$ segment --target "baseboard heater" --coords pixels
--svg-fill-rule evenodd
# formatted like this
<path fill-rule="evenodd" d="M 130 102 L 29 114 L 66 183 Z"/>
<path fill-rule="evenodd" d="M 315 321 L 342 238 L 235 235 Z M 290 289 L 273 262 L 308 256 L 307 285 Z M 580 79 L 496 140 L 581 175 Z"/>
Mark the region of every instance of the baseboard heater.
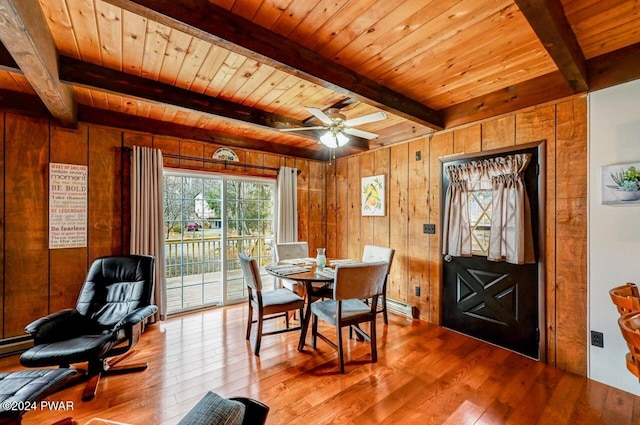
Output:
<path fill-rule="evenodd" d="M 2 357 L 22 352 L 34 346 L 33 338 L 29 336 L 21 336 L 19 337 L 9 338 L 0 340 L 0 357 Z"/>
<path fill-rule="evenodd" d="M 387 299 L 387 309 L 391 312 L 410 318 L 414 318 L 414 307 L 394 300 Z"/>

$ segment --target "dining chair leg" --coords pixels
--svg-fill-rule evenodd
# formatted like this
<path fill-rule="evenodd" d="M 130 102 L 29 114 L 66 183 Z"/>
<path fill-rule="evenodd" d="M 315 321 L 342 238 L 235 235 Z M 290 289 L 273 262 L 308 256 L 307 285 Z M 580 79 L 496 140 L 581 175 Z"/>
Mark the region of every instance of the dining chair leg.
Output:
<path fill-rule="evenodd" d="M 317 333 L 318 323 L 318 319 L 316 315 L 313 315 L 312 320 L 312 348 L 316 350 L 317 342 Z"/>
<path fill-rule="evenodd" d="M 286 313 L 287 315 L 287 319 L 289 320 L 294 319 L 292 320 L 296 320 L 296 316 L 297 316 L 296 310 L 294 310 Z"/>
<path fill-rule="evenodd" d="M 256 356 L 259 356 L 262 335 L 263 323 L 263 313 L 262 315 L 260 311 L 259 314 L 257 325 L 257 329 L 256 342 L 254 352 Z"/>
<path fill-rule="evenodd" d="M 342 328 L 338 322 L 336 329 L 337 333 L 337 344 L 339 359 L 340 369 L 340 373 L 343 374 L 345 373 L 344 360 L 343 344 L 342 337 Z"/>
<path fill-rule="evenodd" d="M 382 302 L 383 314 L 384 324 L 387 325 L 388 325 L 387 305 L 386 295 L 384 293 L 382 296 Z"/>
<path fill-rule="evenodd" d="M 246 334 L 246 340 L 250 340 L 250 336 L 253 318 L 253 308 L 250 301 L 249 300 L 248 316 L 248 320 Z"/>
<path fill-rule="evenodd" d="M 370 338 L 371 348 L 372 362 L 377 362 L 377 350 L 376 327 L 376 317 L 377 313 L 373 315 L 373 319 L 370 323 Z"/>
<path fill-rule="evenodd" d="M 386 297 L 387 290 L 387 286 L 388 274 L 385 278 L 383 285 L 381 294 L 379 298 L 381 298 L 382 302 L 382 310 L 384 322 L 385 325 L 388 325 L 387 303 L 387 295 Z M 377 307 L 376 305 L 376 309 L 377 311 Z"/>

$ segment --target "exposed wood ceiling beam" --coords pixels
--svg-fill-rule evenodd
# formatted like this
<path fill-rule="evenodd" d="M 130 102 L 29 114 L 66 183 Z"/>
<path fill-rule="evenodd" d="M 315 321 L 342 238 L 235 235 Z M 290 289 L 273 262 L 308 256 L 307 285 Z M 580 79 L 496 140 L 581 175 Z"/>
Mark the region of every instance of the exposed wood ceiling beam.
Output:
<path fill-rule="evenodd" d="M 60 82 L 58 78 L 57 53 L 55 44 L 43 15 L 41 7 L 37 0 L 0 0 L 0 39 L 42 101 L 46 105 L 52 116 L 60 121 L 64 126 L 73 127 L 77 125 L 76 102 L 72 88 Z"/>
<path fill-rule="evenodd" d="M 447 128 L 458 126 L 512 112 L 525 108 L 553 101 L 575 94 L 567 85 L 563 75 L 559 72 L 555 72 L 470 100 L 444 109 L 443 112 Z M 640 79 L 640 42 L 616 51 L 590 59 L 586 63 L 586 69 L 590 83 L 590 91 L 602 89 L 634 80 Z"/>
<path fill-rule="evenodd" d="M 512 112 L 521 109 L 569 96 L 575 93 L 567 84 L 561 72 L 555 72 L 518 84 L 514 85 L 444 109 L 445 122 L 448 128 L 457 126 Z"/>
<path fill-rule="evenodd" d="M 268 129 L 273 129 L 279 127 L 304 127 L 302 121 L 276 114 L 269 113 L 261 110 L 180 88 L 174 86 L 81 61 L 65 56 L 60 56 L 59 67 L 60 79 L 65 82 L 82 87 L 133 97 L 151 102 L 171 105 L 184 109 L 202 112 L 219 117 Z M 307 136 L 311 138 L 309 130 Z"/>
<path fill-rule="evenodd" d="M 2 89 L 0 89 L 0 109 L 3 111 L 50 119 L 51 115 L 49 111 L 38 96 Z"/>
<path fill-rule="evenodd" d="M 286 38 L 270 31 L 207 1 L 195 0 L 105 0 L 106 2 L 211 43 L 243 55 L 319 85 L 370 104 L 395 114 L 435 129 L 443 129 L 443 120 L 440 113 L 406 96 L 392 90 L 339 64 L 325 58 L 317 53 Z"/>
<path fill-rule="evenodd" d="M 106 114 L 104 110 L 83 105 L 79 105 L 78 114 L 80 121 L 119 128 L 168 136 L 185 139 L 198 140 L 228 146 L 261 151 L 271 153 L 325 161 L 328 157 L 328 149 L 320 150 L 314 150 L 275 143 L 239 136 L 233 136 L 228 134 L 195 127 L 180 125 L 158 120 L 142 117 L 137 117 L 113 111 Z"/>
<path fill-rule="evenodd" d="M 63 81 L 102 91 L 106 91 L 119 95 L 126 95 L 139 98 L 144 101 L 168 104 L 189 110 L 194 110 L 259 126 L 265 128 L 275 128 L 280 125 L 290 127 L 305 127 L 304 123 L 289 117 L 273 114 L 220 99 L 202 95 L 161 83 L 75 60 L 64 56 L 60 56 L 60 76 Z M 22 74 L 21 70 L 6 49 L 0 44 L 0 70 Z M 369 141 L 361 138 L 350 136 L 349 151 L 355 152 L 369 149 Z M 243 143 L 248 140 L 250 145 L 257 140 L 218 132 L 215 137 L 219 140 L 226 140 L 230 142 Z M 206 136 L 202 136 L 196 140 L 211 141 L 211 134 L 210 130 Z M 113 112 L 102 110 L 103 119 Z M 322 132 L 308 131 L 319 138 Z M 304 149 L 299 151 L 304 155 Z"/>
<path fill-rule="evenodd" d="M 640 79 L 640 43 L 638 43 L 594 58 L 587 61 L 587 69 L 591 91 L 598 90 L 631 81 Z"/>
<path fill-rule="evenodd" d="M 515 0 L 515 2 L 553 60 L 561 73 L 575 92 L 587 91 L 589 87 L 585 59 L 577 40 L 566 18 L 560 0 Z"/>
<path fill-rule="evenodd" d="M 396 124 L 379 131 L 379 139 L 370 141 L 370 148 L 377 146 L 386 146 L 397 143 L 402 142 L 420 137 L 429 135 L 435 132 L 435 130 L 407 121 L 405 122 Z"/>
<path fill-rule="evenodd" d="M 302 121 L 289 117 L 264 111 L 225 100 L 197 93 L 170 85 L 88 63 L 64 56 L 60 56 L 60 80 L 76 85 L 108 92 L 130 96 L 154 103 L 168 104 L 183 109 L 200 112 L 272 130 L 280 128 L 289 128 L 306 127 Z M 300 136 L 309 138 L 317 141 L 325 131 L 319 130 L 309 130 L 295 133 Z M 350 144 L 354 147 L 361 149 L 368 149 L 368 141 L 362 138 L 350 137 Z"/>
<path fill-rule="evenodd" d="M 301 148 L 239 136 L 234 136 L 224 133 L 170 123 L 158 120 L 133 116 L 122 113 L 108 111 L 84 105 L 78 105 L 78 120 L 91 124 L 101 125 L 130 130 L 185 139 L 198 140 L 222 145 L 255 150 L 277 154 L 324 161 L 329 158 L 329 149 L 316 150 Z M 10 112 L 50 119 L 51 115 L 38 96 L 0 89 L 0 110 Z M 336 150 L 336 157 L 358 153 L 354 148 L 342 149 Z"/>

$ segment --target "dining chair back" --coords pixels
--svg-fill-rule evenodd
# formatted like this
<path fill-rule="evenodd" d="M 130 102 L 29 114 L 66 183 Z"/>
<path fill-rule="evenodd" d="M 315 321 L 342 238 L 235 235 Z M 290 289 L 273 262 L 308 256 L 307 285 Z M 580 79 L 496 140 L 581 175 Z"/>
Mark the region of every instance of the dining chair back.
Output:
<path fill-rule="evenodd" d="M 370 341 L 372 361 L 377 363 L 376 322 L 378 297 L 382 295 L 385 277 L 389 266 L 386 262 L 376 262 L 374 263 L 364 263 L 340 265 L 336 267 L 333 291 L 333 299 L 311 303 L 312 321 L 312 346 L 315 350 L 318 337 L 338 351 L 341 374 L 345 372 L 342 328 L 350 326 L 365 340 Z M 336 328 L 337 342 L 332 341 L 318 331 L 318 319 L 322 320 Z M 356 325 L 367 322 L 370 324 L 369 335 Z M 362 299 L 370 299 L 372 303 L 366 304 Z"/>
<path fill-rule="evenodd" d="M 280 261 L 301 258 L 305 258 L 309 256 L 308 242 L 288 242 L 286 243 L 277 243 L 275 246 L 275 257 L 276 261 Z M 278 287 L 283 287 L 292 291 L 297 292 L 298 288 L 297 289 L 298 284 L 296 281 L 284 278 L 274 278 L 274 289 Z"/>
<path fill-rule="evenodd" d="M 636 311 L 640 311 L 640 297 L 637 286 L 633 283 L 629 282 L 624 285 L 613 288 L 609 291 L 610 296 L 612 301 L 615 305 L 620 315 L 621 316 L 628 313 Z"/>
<path fill-rule="evenodd" d="M 636 311 L 625 314 L 618 319 L 618 323 L 623 336 L 628 346 L 629 351 L 626 355 L 626 361 L 627 369 L 637 377 L 640 379 L 640 311 Z"/>
<path fill-rule="evenodd" d="M 289 311 L 299 310 L 301 319 L 303 317 L 302 312 L 304 305 L 304 299 L 288 289 L 278 289 L 270 291 L 263 291 L 263 286 L 258 265 L 256 260 L 241 253 L 238 258 L 240 263 L 248 293 L 248 318 L 246 335 L 246 339 L 250 340 L 251 331 L 253 323 L 257 323 L 256 341 L 254 348 L 255 355 L 259 355 L 261 340 L 263 335 L 269 335 L 292 331 L 301 330 L 301 326 L 289 327 Z M 285 328 L 267 332 L 263 332 L 263 321 L 277 318 L 284 317 L 285 321 Z M 257 320 L 253 320 L 254 309 L 257 313 Z"/>
<path fill-rule="evenodd" d="M 376 313 L 382 313 L 383 315 L 385 325 L 388 325 L 387 303 L 386 290 L 387 283 L 393 260 L 395 252 L 394 248 L 372 245 L 365 245 L 364 247 L 362 261 L 365 262 L 378 262 L 380 261 L 388 263 L 388 270 L 384 280 L 384 283 L 382 291 L 380 307 L 379 306 Z"/>
<path fill-rule="evenodd" d="M 301 258 L 305 258 L 309 256 L 308 242 L 288 242 L 286 243 L 277 243 L 275 247 L 276 261 L 280 261 L 290 259 Z"/>

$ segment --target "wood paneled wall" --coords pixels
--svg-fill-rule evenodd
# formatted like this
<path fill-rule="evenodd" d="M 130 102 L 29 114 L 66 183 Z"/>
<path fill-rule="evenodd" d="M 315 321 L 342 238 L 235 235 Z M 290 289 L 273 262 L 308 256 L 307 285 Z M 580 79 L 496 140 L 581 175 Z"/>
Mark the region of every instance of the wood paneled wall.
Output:
<path fill-rule="evenodd" d="M 4 196 L 0 196 L 0 297 L 0 318 L 1 340 L 24 335 L 24 327 L 34 319 L 63 308 L 73 307 L 90 263 L 98 256 L 123 254 L 128 252 L 130 219 L 129 156 L 122 148 L 136 145 L 160 148 L 165 153 L 208 159 L 219 146 L 206 143 L 130 132 L 119 129 L 81 124 L 77 130 L 64 129 L 49 121 L 4 112 L 0 117 L 3 149 L 0 149 L 0 188 Z M 88 242 L 85 248 L 48 250 L 48 162 L 88 165 Z M 243 163 L 269 167 L 294 166 L 302 171 L 298 178 L 299 228 L 300 240 L 309 240 L 311 252 L 326 245 L 325 218 L 325 167 L 323 163 L 239 149 L 234 149 Z M 274 172 L 263 172 L 255 168 L 227 166 L 200 161 L 165 157 L 165 166 L 239 174 L 275 176 Z"/>
<path fill-rule="evenodd" d="M 397 249 L 389 285 L 389 297 L 417 307 L 421 318 L 434 323 L 440 322 L 440 159 L 454 154 L 479 152 L 546 139 L 546 224 L 545 228 L 546 320 L 547 363 L 586 376 L 586 306 L 587 296 L 586 263 L 586 99 L 581 97 L 531 109 L 471 126 L 333 161 L 329 164 L 237 149 L 241 162 L 272 167 L 283 165 L 294 166 L 302 171 L 298 178 L 299 239 L 309 241 L 311 256 L 318 247 L 328 247 L 328 256 L 360 258 L 364 244 L 388 245 Z M 3 149 L 0 153 L 0 188 L 4 195 L 0 204 L 0 270 L 2 299 L 0 321 L 3 339 L 23 335 L 23 327 L 32 320 L 50 312 L 73 305 L 89 264 L 96 256 L 125 253 L 128 249 L 129 217 L 129 162 L 121 148 L 136 145 L 157 147 L 163 152 L 208 159 L 219 146 L 206 143 L 130 132 L 119 129 L 81 124 L 77 130 L 63 129 L 46 120 L 6 113 L 1 115 Z M 48 162 L 86 164 L 89 168 L 89 227 L 87 248 L 48 250 Z M 360 217 L 360 177 L 385 174 L 387 214 L 382 217 Z M 256 170 L 242 167 L 227 167 L 202 161 L 165 158 L 165 165 L 200 170 L 257 175 Z M 436 235 L 422 234 L 422 223 L 436 223 Z M 420 296 L 415 295 L 415 287 L 420 287 Z"/>
<path fill-rule="evenodd" d="M 370 243 L 390 246 L 397 249 L 388 286 L 388 297 L 417 307 L 421 318 L 433 323 L 440 323 L 441 265 L 440 243 L 441 229 L 440 159 L 451 155 L 481 152 L 546 139 L 546 215 L 544 257 L 546 284 L 546 359 L 548 363 L 581 375 L 586 375 L 587 238 L 586 206 L 587 174 L 586 97 L 579 97 L 553 104 L 534 108 L 467 127 L 439 133 L 432 136 L 337 160 L 327 169 L 328 256 L 360 258 L 363 245 Z M 360 178 L 384 173 L 386 180 L 387 215 L 383 217 L 362 217 L 360 213 Z M 422 223 L 436 223 L 437 233 L 433 235 L 422 234 Z M 417 286 L 421 296 L 415 296 Z"/>

